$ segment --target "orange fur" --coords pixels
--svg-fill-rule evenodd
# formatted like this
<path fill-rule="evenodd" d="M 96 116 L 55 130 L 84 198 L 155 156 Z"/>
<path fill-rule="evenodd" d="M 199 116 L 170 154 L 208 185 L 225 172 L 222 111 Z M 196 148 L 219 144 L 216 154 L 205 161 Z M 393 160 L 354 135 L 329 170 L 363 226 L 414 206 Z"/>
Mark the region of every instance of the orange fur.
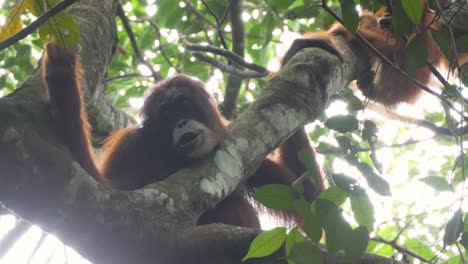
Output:
<path fill-rule="evenodd" d="M 97 180 L 101 180 L 100 174 L 93 160 L 93 155 L 91 141 L 91 130 L 85 108 L 82 102 L 82 96 L 80 78 L 82 71 L 79 61 L 74 53 L 58 47 L 56 44 L 47 44 L 48 51 L 42 59 L 43 77 L 47 84 L 49 101 L 49 111 L 57 132 L 68 147 L 77 160 L 85 170 Z M 61 68 L 60 65 L 67 65 Z"/>
<path fill-rule="evenodd" d="M 368 56 L 370 61 L 370 68 L 368 73 L 358 78 L 357 83 L 358 87 L 367 98 L 381 103 L 388 107 L 392 107 L 402 102 L 413 103 L 417 100 L 421 93 L 421 88 L 413 83 L 410 79 L 404 77 L 400 74 L 390 65 L 384 62 L 368 49 L 363 56 Z M 367 40 L 383 55 L 403 70 L 405 70 L 406 44 L 404 40 L 396 38 L 390 29 L 381 25 L 379 20 L 384 16 L 385 10 L 384 8 L 373 14 L 368 11 L 364 11 L 360 17 L 360 23 L 358 32 Z M 428 61 L 439 67 L 448 65 L 447 61 L 443 56 L 438 46 L 434 40 L 429 29 L 438 31 L 445 30 L 441 22 L 434 11 L 430 10 L 425 0 L 419 0 L 423 2 L 425 9 L 421 22 L 413 27 L 407 34 L 409 36 L 416 34 L 414 37 L 423 39 L 426 44 L 428 57 Z M 340 24 L 335 24 L 327 31 L 308 33 L 304 35 L 304 39 L 311 39 L 320 40 L 325 42 L 332 46 L 335 45 L 334 37 L 339 36 L 343 36 L 352 44 L 358 44 L 362 46 L 353 35 L 345 27 Z M 413 78 L 424 84 L 430 84 L 432 73 L 428 67 L 424 66 L 416 69 Z M 458 53 L 458 59 L 460 65 L 468 62 L 468 53 Z M 292 51 L 287 51 L 286 62 L 298 50 L 292 46 Z"/>
<path fill-rule="evenodd" d="M 138 127 L 127 128 L 117 131 L 105 141 L 103 161 L 100 171 L 96 168 L 91 150 L 89 123 L 82 103 L 81 92 L 79 59 L 71 52 L 61 48 L 53 43 L 49 43 L 44 54 L 43 65 L 43 77 L 48 88 L 50 113 L 58 135 L 70 149 L 78 162 L 98 181 L 112 188 L 127 190 L 138 189 L 145 185 L 163 180 L 178 170 L 199 164 L 201 160 L 209 156 L 223 139 L 226 131 L 227 122 L 221 115 L 213 101 L 204 90 L 204 84 L 188 76 L 178 75 L 161 82 L 152 89 L 142 109 L 143 124 Z M 308 136 L 302 127 L 279 147 L 281 155 L 279 160 L 265 159 L 257 171 L 245 182 L 239 185 L 236 190 L 218 205 L 201 216 L 198 223 L 203 224 L 218 222 L 246 227 L 259 228 L 260 224 L 255 210 L 248 200 L 254 189 L 266 184 L 283 184 L 290 185 L 307 170 L 298 160 L 298 151 L 305 147 L 313 157 L 315 153 L 309 143 Z M 174 142 L 175 132 L 189 122 L 195 127 L 183 136 L 191 137 L 198 132 L 204 136 L 194 146 L 202 146 L 196 150 L 187 149 L 183 143 L 181 148 L 178 141 Z M 323 190 L 322 176 L 318 170 L 319 183 L 316 187 L 310 183 L 304 183 L 305 195 L 312 200 Z M 277 215 L 284 219 L 299 221 L 296 216 L 280 211 Z"/>

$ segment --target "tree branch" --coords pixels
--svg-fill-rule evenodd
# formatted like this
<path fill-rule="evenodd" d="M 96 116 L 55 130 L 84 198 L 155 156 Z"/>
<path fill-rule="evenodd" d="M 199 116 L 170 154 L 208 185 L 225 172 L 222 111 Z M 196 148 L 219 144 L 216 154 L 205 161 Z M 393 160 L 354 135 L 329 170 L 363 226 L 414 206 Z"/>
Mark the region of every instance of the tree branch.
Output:
<path fill-rule="evenodd" d="M 232 35 L 233 52 L 241 58 L 245 57 L 244 56 L 245 50 L 245 30 L 244 23 L 242 19 L 243 5 L 243 0 L 230 0 L 230 7 L 232 4 L 231 12 L 230 12 Z M 243 79 L 233 75 L 229 75 L 226 82 L 225 97 L 222 107 L 222 111 L 225 117 L 231 120 L 235 115 L 237 107 L 237 102 Z"/>
<path fill-rule="evenodd" d="M 189 253 L 197 237 L 186 237 L 193 232 L 197 217 L 231 193 L 239 183 L 254 172 L 266 156 L 299 127 L 318 116 L 325 105 L 330 94 L 334 94 L 366 67 L 358 64 L 357 57 L 349 50 L 346 63 L 342 63 L 337 57 L 316 48 L 302 50 L 276 77 L 270 81 L 260 97 L 245 113 L 241 119 L 232 122 L 228 128 L 228 135 L 212 158 L 196 168 L 181 170 L 165 180 L 135 191 L 125 192 L 107 189 L 98 184 L 75 163 L 70 163 L 71 157 L 67 150 L 54 138 L 42 136 L 35 131 L 48 131 L 53 134 L 47 126 L 45 106 L 35 106 L 34 111 L 25 111 L 9 105 L 20 103 L 24 98 L 10 96 L 0 99 L 0 112 L 1 118 L 0 131 L 0 200 L 9 208 L 19 215 L 53 233 L 86 257 L 96 262 L 137 262 L 150 256 L 156 256 L 160 259 L 171 259 L 177 256 L 183 259 L 193 259 L 193 256 L 180 255 L 180 251 Z M 226 252 L 225 244 L 215 243 L 213 252 Z M 235 241 L 240 237 L 228 236 L 228 231 L 216 230 L 218 237 L 223 231 L 229 241 Z M 179 235 L 182 229 L 186 233 L 183 240 Z M 38 121 L 27 126 L 29 120 Z M 43 127 L 31 129 L 31 125 Z M 114 252 L 110 256 L 103 252 Z M 91 50 L 84 46 L 84 51 Z"/>
<path fill-rule="evenodd" d="M 242 78 L 263 78 L 267 76 L 268 75 L 252 71 L 244 71 L 220 61 L 210 57 L 202 53 L 198 52 L 192 52 L 192 55 L 199 60 L 202 61 L 206 62 L 222 71 L 235 75 Z"/>
<path fill-rule="evenodd" d="M 181 170 L 165 180 L 134 191 L 110 190 L 95 182 L 72 158 L 67 148 L 60 143 L 48 121 L 44 97 L 37 96 L 43 88 L 40 76 L 34 75 L 16 92 L 0 100 L 0 200 L 10 209 L 20 216 L 54 234 L 84 256 L 97 263 L 146 263 L 150 259 L 165 263 L 223 263 L 228 250 L 228 263 L 238 263 L 237 257 L 245 253 L 245 248 L 259 231 L 223 225 L 196 226 L 196 221 L 200 215 L 226 197 L 242 182 L 255 171 L 267 155 L 305 123 L 315 119 L 322 111 L 330 96 L 361 74 L 369 66 L 347 44 L 345 40 L 339 38 L 337 46 L 345 54 L 343 62 L 334 55 L 317 48 L 308 48 L 300 51 L 264 88 L 261 95 L 243 115 L 229 125 L 226 137 L 212 157 L 196 167 Z M 112 0 L 81 0 L 73 15 L 86 14 L 86 19 L 78 20 L 82 35 L 82 58 L 84 69 L 88 69 L 83 77 L 83 83 L 87 86 L 101 83 L 115 39 L 113 20 L 117 3 Z M 276 259 L 256 259 L 254 263 L 281 263 L 285 261 Z M 360 263 L 375 263 L 375 259 L 371 262 L 365 256 Z M 95 26 L 98 22 L 102 31 L 96 35 Z M 104 51 L 94 51 L 99 45 L 104 46 Z M 199 245 L 211 245 L 205 252 Z M 388 263 L 396 263 L 391 260 L 380 258 Z M 198 256 L 209 256 L 213 259 L 205 259 Z"/>
<path fill-rule="evenodd" d="M 193 51 L 208 52 L 225 57 L 234 63 L 238 65 L 254 71 L 265 75 L 266 77 L 270 73 L 269 70 L 259 65 L 245 61 L 242 57 L 235 53 L 225 49 L 210 45 L 202 45 L 185 42 L 184 45 L 189 51 Z M 238 1 L 234 0 L 232 1 Z"/>
<path fill-rule="evenodd" d="M 216 22 L 216 29 L 222 45 L 225 49 L 228 49 L 228 46 L 224 38 L 224 35 L 222 29 L 221 31 L 222 24 L 215 12 L 211 9 L 207 2 L 203 0 L 201 0 L 202 3 L 211 15 L 212 15 Z M 227 12 L 229 11 L 230 5 L 227 8 Z"/>
<path fill-rule="evenodd" d="M 120 3 L 117 8 L 117 14 L 121 20 L 124 27 L 126 31 L 131 43 L 135 54 L 138 60 L 150 70 L 152 75 L 155 80 L 155 81 L 159 81 L 163 79 L 163 78 L 160 74 L 156 72 L 150 63 L 144 58 L 143 54 L 142 54 L 132 29 L 130 25 L 128 17 L 126 15 Z"/>

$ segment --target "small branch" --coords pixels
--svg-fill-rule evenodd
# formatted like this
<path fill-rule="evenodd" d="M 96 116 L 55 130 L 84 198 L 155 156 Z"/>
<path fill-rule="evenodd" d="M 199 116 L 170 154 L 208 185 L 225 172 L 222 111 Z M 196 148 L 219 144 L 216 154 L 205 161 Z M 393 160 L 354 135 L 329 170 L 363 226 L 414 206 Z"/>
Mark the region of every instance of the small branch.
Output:
<path fill-rule="evenodd" d="M 427 61 L 429 62 L 426 62 L 426 65 L 432 73 L 439 81 L 444 87 L 450 86 L 450 84 L 445 77 L 443 77 L 441 73 L 433 66 L 432 62 Z M 430 29 L 433 24 L 438 21 L 440 17 L 437 14 L 432 20 L 425 28 L 420 31 L 422 31 L 420 34 Z M 463 96 L 460 92 L 456 91 L 458 97 L 463 99 L 464 103 L 468 103 L 468 99 Z M 403 40 L 407 43 L 408 39 L 406 36 L 403 36 Z M 454 35 L 452 29 L 449 24 L 449 28 L 448 30 L 453 33 L 450 34 Z M 456 46 L 455 41 L 453 38 L 453 46 Z M 442 13 L 442 11 L 439 6 L 439 13 Z M 448 60 L 450 61 L 454 58 L 452 58 Z M 455 51 L 455 57 L 457 53 Z M 439 57 L 435 60 L 440 59 Z"/>
<path fill-rule="evenodd" d="M 395 241 L 389 241 L 384 239 L 380 237 L 374 237 L 376 238 L 372 238 L 372 240 L 377 242 L 389 245 L 399 252 L 404 255 L 408 255 L 417 259 L 425 263 L 431 263 L 431 261 L 403 247 L 398 245 Z"/>
<path fill-rule="evenodd" d="M 149 19 L 145 18 L 141 19 L 138 19 L 130 22 L 146 22 L 155 30 L 157 39 L 159 43 L 159 45 L 158 49 L 160 50 L 161 54 L 170 67 L 174 68 L 177 71 L 175 72 L 179 72 L 179 70 L 173 64 L 170 60 L 165 51 L 162 44 L 160 29 L 154 22 Z"/>
<path fill-rule="evenodd" d="M 78 0 L 64 0 L 51 8 L 44 13 L 29 25 L 13 35 L 0 43 L 0 52 L 26 37 L 31 34 L 40 26 L 46 22 L 52 17 L 56 14 L 62 11 L 66 8 Z"/>
<path fill-rule="evenodd" d="M 199 11 L 197 9 L 192 3 L 190 0 L 183 0 L 183 1 L 186 5 L 192 12 L 196 16 L 203 21 L 212 27 L 216 27 L 216 25 L 209 20 Z"/>
<path fill-rule="evenodd" d="M 453 30 L 449 21 L 442 10 L 440 5 L 438 1 L 435 1 L 438 11 L 443 20 L 447 25 L 449 34 L 450 34 L 450 41 L 452 48 L 453 49 L 455 58 L 449 58 L 450 62 L 451 61 L 456 58 L 455 62 L 456 60 L 456 67 L 459 68 L 458 59 L 456 59 L 457 54 L 458 54 L 457 49 L 455 38 L 453 31 Z"/>
<path fill-rule="evenodd" d="M 431 140 L 435 137 L 431 136 L 431 137 L 425 139 L 419 140 L 415 140 L 411 139 L 406 141 L 406 142 L 390 145 L 376 147 L 376 150 L 387 148 L 397 148 L 416 144 L 430 140 Z M 318 153 L 324 155 L 333 155 L 337 156 L 338 155 L 343 156 L 343 153 L 341 149 L 337 147 L 332 147 L 332 148 L 324 150 L 317 150 Z M 354 155 L 355 153 L 364 152 L 368 152 L 372 150 L 373 149 L 369 148 L 362 147 L 360 148 L 354 148 L 353 151 Z"/>
<path fill-rule="evenodd" d="M 192 52 L 192 55 L 198 59 L 198 60 L 206 62 L 215 67 L 221 70 L 237 76 L 245 79 L 252 78 L 263 78 L 267 76 L 267 74 L 264 74 L 252 71 L 244 71 L 237 69 L 234 67 L 230 65 L 228 65 L 222 62 L 203 54 L 199 52 Z"/>
<path fill-rule="evenodd" d="M 117 14 L 118 16 L 121 20 L 129 38 L 135 54 L 138 60 L 143 64 L 151 71 L 152 75 L 153 78 L 157 81 L 159 81 L 163 79 L 163 77 L 153 69 L 152 65 L 147 61 L 145 59 L 141 52 L 132 29 L 130 25 L 128 17 L 126 16 L 121 4 L 118 4 L 117 10 Z"/>
<path fill-rule="evenodd" d="M 137 78 L 135 77 L 143 78 L 147 78 L 150 76 L 145 76 L 139 73 L 127 73 L 129 74 L 117 75 L 119 76 L 110 77 L 104 80 L 103 81 L 104 84 L 115 81 L 116 80 L 128 78 Z"/>
<path fill-rule="evenodd" d="M 265 68 L 259 65 L 245 61 L 243 58 L 232 52 L 231 51 L 214 46 L 208 45 L 204 45 L 194 44 L 186 42 L 184 46 L 188 49 L 186 50 L 195 51 L 208 52 L 228 58 L 230 60 L 238 65 L 254 71 L 265 75 L 265 76 L 269 74 L 270 72 Z"/>
<path fill-rule="evenodd" d="M 223 15 L 220 20 L 220 25 L 224 24 L 225 21 L 232 8 L 233 4 L 235 0 L 230 0 L 228 6 L 225 11 Z"/>
<path fill-rule="evenodd" d="M 226 49 L 228 49 L 228 46 L 225 40 L 224 35 L 221 29 L 222 24 L 220 24 L 220 21 L 216 14 L 209 6 L 204 0 L 201 0 L 202 3 L 211 15 L 212 15 L 216 22 L 216 29 L 218 33 L 222 46 Z"/>

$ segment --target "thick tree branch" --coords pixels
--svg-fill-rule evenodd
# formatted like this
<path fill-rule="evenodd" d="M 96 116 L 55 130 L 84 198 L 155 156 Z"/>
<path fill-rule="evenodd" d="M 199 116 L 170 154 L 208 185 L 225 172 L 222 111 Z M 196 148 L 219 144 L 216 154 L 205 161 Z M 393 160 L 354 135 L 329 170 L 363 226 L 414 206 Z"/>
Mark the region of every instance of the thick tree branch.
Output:
<path fill-rule="evenodd" d="M 22 98 L 15 96 L 3 98 L 0 105 L 1 120 L 0 129 L 0 200 L 17 214 L 55 234 L 67 243 L 92 260 L 104 262 L 126 259 L 139 259 L 155 254 L 162 259 L 176 255 L 169 249 L 183 249 L 187 253 L 197 237 L 188 237 L 199 215 L 231 193 L 241 181 L 254 172 L 266 155 L 297 129 L 320 114 L 330 95 L 337 92 L 358 74 L 360 67 L 352 51 L 343 65 L 338 58 L 319 49 L 307 49 L 302 51 L 274 78 L 269 82 L 262 95 L 240 119 L 231 123 L 227 137 L 212 159 L 196 168 L 182 170 L 165 180 L 136 191 L 126 192 L 108 190 L 95 182 L 75 163 L 70 163 L 71 158 L 68 152 L 49 136 L 44 137 L 46 119 L 44 106 L 37 105 L 32 113 L 11 105 L 17 105 Z M 226 236 L 229 241 L 237 241 L 236 237 Z M 106 255 L 110 250 L 115 253 L 111 256 Z M 184 240 L 178 235 L 184 233 Z M 225 246 L 218 242 L 215 246 Z M 37 117 L 31 119 L 34 113 Z"/>

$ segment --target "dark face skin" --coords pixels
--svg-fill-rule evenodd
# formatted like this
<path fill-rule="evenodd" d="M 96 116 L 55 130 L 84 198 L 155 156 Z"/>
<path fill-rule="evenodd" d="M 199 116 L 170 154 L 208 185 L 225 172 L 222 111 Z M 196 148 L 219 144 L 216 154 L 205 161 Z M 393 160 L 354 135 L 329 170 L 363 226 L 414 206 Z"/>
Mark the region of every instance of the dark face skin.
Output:
<path fill-rule="evenodd" d="M 211 153 L 223 138 L 225 130 L 223 120 L 216 107 L 207 93 L 205 92 L 203 83 L 187 76 L 177 75 L 158 84 L 152 91 L 146 100 L 142 110 L 143 124 L 143 129 L 146 135 L 152 139 L 148 142 L 154 142 L 155 147 L 162 147 L 171 151 L 168 155 L 172 154 L 190 160 L 200 159 Z"/>

